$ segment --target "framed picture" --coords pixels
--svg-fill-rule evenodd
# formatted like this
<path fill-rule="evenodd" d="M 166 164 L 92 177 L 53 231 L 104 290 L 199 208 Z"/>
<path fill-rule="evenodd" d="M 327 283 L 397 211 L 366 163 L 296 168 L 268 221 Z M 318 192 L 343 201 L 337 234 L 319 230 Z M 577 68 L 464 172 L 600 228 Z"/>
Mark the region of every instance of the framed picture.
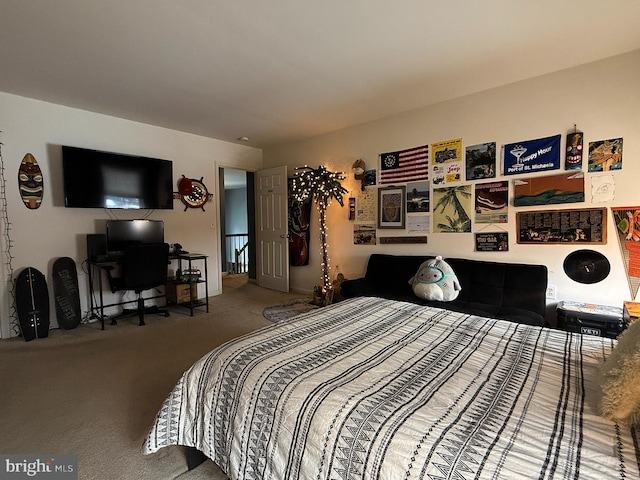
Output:
<path fill-rule="evenodd" d="M 406 186 L 392 187 L 382 187 L 378 189 L 378 229 L 405 229 L 405 216 Z"/>

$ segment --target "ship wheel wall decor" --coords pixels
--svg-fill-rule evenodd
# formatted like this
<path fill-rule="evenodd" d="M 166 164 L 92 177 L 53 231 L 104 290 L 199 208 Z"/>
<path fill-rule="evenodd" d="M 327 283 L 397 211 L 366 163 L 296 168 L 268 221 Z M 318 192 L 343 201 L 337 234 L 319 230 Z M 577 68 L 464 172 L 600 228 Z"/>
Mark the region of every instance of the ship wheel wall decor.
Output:
<path fill-rule="evenodd" d="M 199 180 L 191 179 L 191 192 L 180 195 L 180 199 L 185 206 L 185 211 L 189 208 L 201 208 L 204 212 L 204 204 L 211 200 L 212 196 L 203 182 L 203 176 Z"/>

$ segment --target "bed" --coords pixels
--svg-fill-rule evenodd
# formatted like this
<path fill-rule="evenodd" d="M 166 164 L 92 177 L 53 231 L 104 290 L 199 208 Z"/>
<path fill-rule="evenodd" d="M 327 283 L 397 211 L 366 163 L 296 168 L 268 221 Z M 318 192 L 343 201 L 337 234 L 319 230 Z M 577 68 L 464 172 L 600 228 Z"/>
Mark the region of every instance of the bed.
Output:
<path fill-rule="evenodd" d="M 232 479 L 525 479 L 534 478 L 626 479 L 639 477 L 638 430 L 609 421 L 597 415 L 597 364 L 609 355 L 617 341 L 374 297 L 357 297 L 281 322 L 231 341 L 213 350 L 186 371 L 162 406 L 144 444 L 143 453 L 150 454 L 172 444 L 196 448 L 215 462 Z"/>

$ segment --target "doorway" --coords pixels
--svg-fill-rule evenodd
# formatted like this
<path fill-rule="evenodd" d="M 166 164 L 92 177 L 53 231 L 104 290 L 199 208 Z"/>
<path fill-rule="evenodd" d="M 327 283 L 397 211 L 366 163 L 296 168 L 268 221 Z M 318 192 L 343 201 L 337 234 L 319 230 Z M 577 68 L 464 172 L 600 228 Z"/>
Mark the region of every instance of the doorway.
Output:
<path fill-rule="evenodd" d="M 254 225 L 255 213 L 255 208 L 253 172 L 232 168 L 219 167 L 220 200 L 220 224 L 221 268 L 223 292 L 226 287 L 237 288 L 251 279 L 255 279 L 255 229 Z"/>

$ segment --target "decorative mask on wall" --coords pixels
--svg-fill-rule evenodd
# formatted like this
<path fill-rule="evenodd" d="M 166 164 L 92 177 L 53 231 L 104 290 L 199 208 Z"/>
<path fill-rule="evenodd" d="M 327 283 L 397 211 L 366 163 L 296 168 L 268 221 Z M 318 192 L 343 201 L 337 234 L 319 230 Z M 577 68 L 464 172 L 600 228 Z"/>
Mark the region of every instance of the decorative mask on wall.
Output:
<path fill-rule="evenodd" d="M 27 153 L 22 160 L 18 172 L 18 179 L 20 195 L 26 207 L 30 209 L 37 209 L 41 204 L 43 197 L 43 178 L 41 170 L 35 158 L 31 153 Z"/>
<path fill-rule="evenodd" d="M 574 132 L 567 135 L 565 165 L 565 170 L 580 169 L 582 168 L 582 162 L 583 158 L 582 154 L 583 150 L 583 132 Z"/>

